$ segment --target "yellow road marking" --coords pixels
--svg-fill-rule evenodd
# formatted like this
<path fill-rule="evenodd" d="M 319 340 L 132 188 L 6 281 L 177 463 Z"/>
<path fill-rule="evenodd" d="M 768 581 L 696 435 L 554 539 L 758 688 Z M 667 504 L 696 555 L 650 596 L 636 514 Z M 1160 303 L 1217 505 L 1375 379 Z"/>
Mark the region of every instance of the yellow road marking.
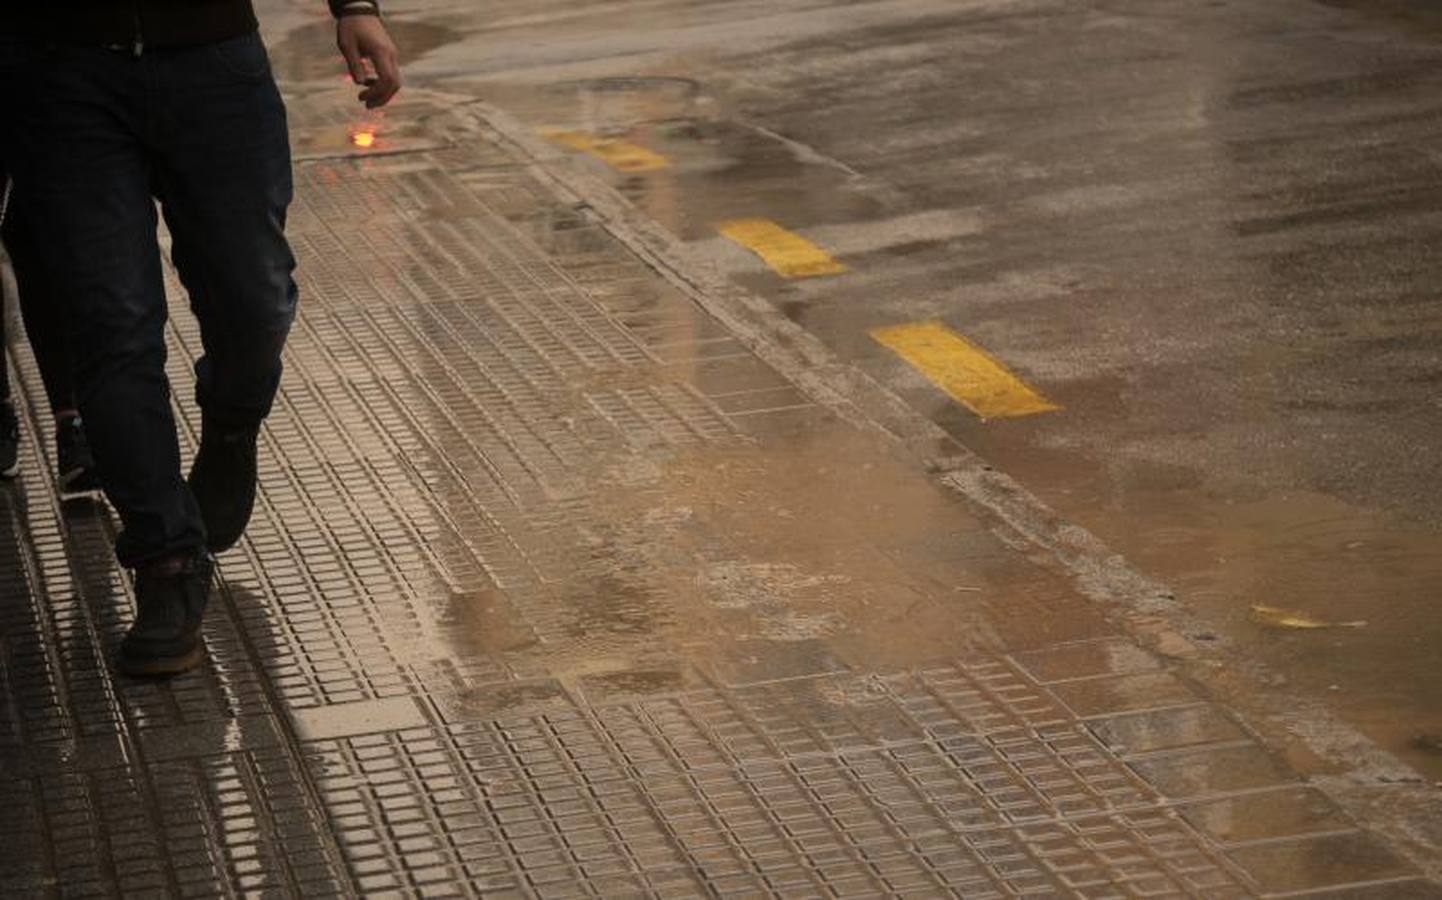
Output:
<path fill-rule="evenodd" d="M 839 274 L 848 271 L 846 266 L 837 261 L 821 248 L 770 220 L 764 219 L 738 219 L 721 223 L 717 228 L 722 235 L 754 252 L 775 271 L 788 278 L 801 278 Z"/>
<path fill-rule="evenodd" d="M 630 172 L 653 171 L 666 168 L 671 164 L 667 157 L 639 145 L 623 140 L 605 138 L 581 131 L 548 128 L 541 131 L 542 135 L 555 142 L 592 155 L 621 171 Z"/>
<path fill-rule="evenodd" d="M 939 322 L 925 322 L 872 330 L 873 338 L 905 359 L 934 383 L 982 418 L 1016 417 L 1054 411 L 1061 409 L 1023 382 L 1003 365 L 964 337 Z"/>

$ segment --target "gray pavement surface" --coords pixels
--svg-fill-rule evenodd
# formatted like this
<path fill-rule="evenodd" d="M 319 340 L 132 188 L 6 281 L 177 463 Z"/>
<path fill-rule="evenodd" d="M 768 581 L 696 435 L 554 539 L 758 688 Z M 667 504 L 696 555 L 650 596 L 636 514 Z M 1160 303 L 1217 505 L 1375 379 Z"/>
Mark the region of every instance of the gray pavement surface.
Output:
<path fill-rule="evenodd" d="M 1442 552 L 1439 258 L 1442 9 L 1429 0 L 835 0 L 425 3 L 402 6 L 414 81 L 482 97 L 537 125 L 620 137 L 667 157 L 670 166 L 647 172 L 593 168 L 701 255 L 888 386 L 967 445 L 1175 591 L 1198 636 L 1228 641 L 1299 693 L 1326 705 L 1435 781 L 1442 780 L 1442 616 Z M 873 328 L 935 319 L 970 337 L 1066 409 L 1058 414 L 983 423 L 867 335 Z M 734 216 L 768 216 L 827 248 L 852 270 L 839 278 L 787 281 L 717 234 L 716 223 Z M 1292 609 L 1321 622 L 1367 622 L 1366 627 L 1298 632 L 1257 620 L 1253 606 Z M 298 73 L 318 63 L 298 51 L 282 61 Z"/>
<path fill-rule="evenodd" d="M 304 300 L 278 408 L 264 435 L 262 499 L 246 541 L 222 558 L 203 671 L 162 684 L 121 678 L 106 664 L 131 616 L 129 588 L 107 551 L 114 524 L 104 504 L 54 497 L 34 362 L 22 343 L 8 353 L 28 404 L 22 480 L 0 490 L 0 890 L 14 896 L 939 896 L 1436 897 L 1435 790 L 1359 738 L 1341 762 L 1239 708 L 1223 665 L 1173 627 L 1171 606 L 1099 602 L 1099 592 L 1152 589 L 1114 558 L 1078 576 L 1096 546 L 1074 529 L 1023 522 L 974 486 L 1007 487 L 963 448 L 774 314 L 761 297 L 695 270 L 709 251 L 682 247 L 496 108 L 421 86 L 382 118 L 358 113 L 330 70 L 288 74 L 299 185 L 293 227 Z M 313 10 L 262 4 L 285 61 L 325 57 L 324 31 Z M 172 272 L 171 376 L 182 399 L 199 339 Z M 1346 731 L 1303 703 L 1294 730 Z M 191 448 L 199 414 L 177 402 Z M 358 150 L 351 136 L 375 130 L 375 146 Z"/>

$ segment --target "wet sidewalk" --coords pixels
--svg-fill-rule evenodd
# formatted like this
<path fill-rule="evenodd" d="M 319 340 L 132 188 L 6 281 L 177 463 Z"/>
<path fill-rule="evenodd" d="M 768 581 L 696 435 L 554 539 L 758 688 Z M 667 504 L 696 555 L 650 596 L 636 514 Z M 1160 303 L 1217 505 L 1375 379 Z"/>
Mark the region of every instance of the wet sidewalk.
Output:
<path fill-rule="evenodd" d="M 211 658 L 203 671 L 164 684 L 125 680 L 106 664 L 132 614 L 128 586 L 107 551 L 115 523 L 100 503 L 58 503 L 37 434 L 49 434 L 33 360 L 21 345 L 10 349 L 28 404 L 22 478 L 0 492 L 0 887 L 8 895 L 811 896 L 1249 896 L 1436 897 L 1442 893 L 1162 658 L 1142 648 L 1043 554 L 989 521 L 851 403 L 823 366 L 803 378 L 766 362 L 769 336 L 724 326 L 687 286 L 649 266 L 587 207 L 546 179 L 536 160 L 448 98 L 416 92 L 388 116 L 362 151 L 347 92 L 293 97 L 299 192 L 292 225 L 304 302 L 278 407 L 263 436 L 263 496 L 246 541 L 226 556 L 205 631 Z M 184 397 L 199 339 L 172 273 L 171 377 Z M 180 403 L 191 450 L 199 415 Z"/>

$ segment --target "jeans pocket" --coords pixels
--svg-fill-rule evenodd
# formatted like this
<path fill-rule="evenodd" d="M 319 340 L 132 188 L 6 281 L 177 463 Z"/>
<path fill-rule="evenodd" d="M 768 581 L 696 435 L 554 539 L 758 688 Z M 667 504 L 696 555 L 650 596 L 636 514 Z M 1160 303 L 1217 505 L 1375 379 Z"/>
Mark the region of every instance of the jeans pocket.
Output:
<path fill-rule="evenodd" d="M 262 80 L 268 77 L 271 71 L 269 57 L 263 42 L 257 33 L 223 41 L 212 46 L 212 54 L 226 71 L 233 76 L 252 81 Z"/>

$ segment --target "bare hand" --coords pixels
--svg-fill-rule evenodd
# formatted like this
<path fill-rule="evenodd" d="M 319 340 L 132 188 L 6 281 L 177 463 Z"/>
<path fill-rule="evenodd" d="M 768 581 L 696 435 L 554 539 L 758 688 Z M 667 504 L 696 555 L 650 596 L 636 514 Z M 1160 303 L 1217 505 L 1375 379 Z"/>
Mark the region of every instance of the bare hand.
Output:
<path fill-rule="evenodd" d="M 337 22 L 337 44 L 346 61 L 351 76 L 355 83 L 366 86 L 358 97 L 370 110 L 386 105 L 401 88 L 402 82 L 397 48 L 379 17 L 367 15 L 344 16 Z"/>

